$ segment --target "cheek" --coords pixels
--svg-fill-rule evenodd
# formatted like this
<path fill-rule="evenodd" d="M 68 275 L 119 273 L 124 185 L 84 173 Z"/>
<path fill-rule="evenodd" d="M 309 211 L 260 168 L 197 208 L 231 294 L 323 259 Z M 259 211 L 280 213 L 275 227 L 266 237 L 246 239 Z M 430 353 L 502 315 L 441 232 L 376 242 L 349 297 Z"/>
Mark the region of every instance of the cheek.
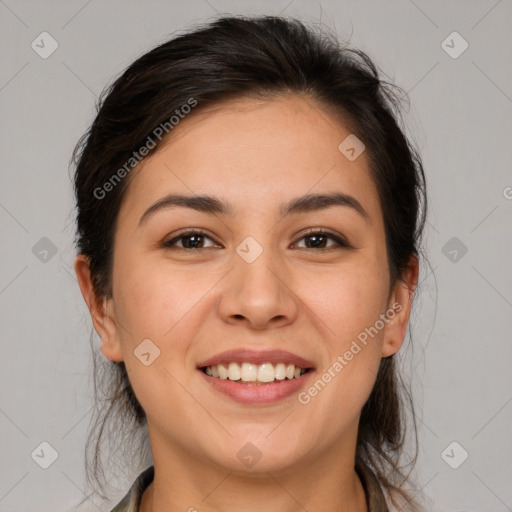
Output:
<path fill-rule="evenodd" d="M 366 269 L 353 267 L 350 271 L 320 282 L 321 287 L 309 285 L 303 296 L 308 297 L 306 303 L 321 321 L 317 323 L 318 329 L 322 328 L 324 335 L 321 353 L 323 353 L 322 366 L 318 371 L 315 379 L 299 398 L 301 404 L 307 404 L 305 411 L 312 410 L 317 417 L 330 418 L 329 422 L 317 427 L 324 432 L 326 439 L 339 434 L 339 429 L 348 422 L 356 420 L 374 385 L 381 359 L 382 349 L 383 330 L 373 329 L 385 305 L 386 287 L 378 282 L 379 275 Z M 326 427 L 330 433 L 325 432 Z"/>
<path fill-rule="evenodd" d="M 168 413 L 162 411 L 179 409 L 182 413 L 182 422 L 193 421 L 192 412 L 197 412 L 188 394 L 184 392 L 180 384 L 186 380 L 190 365 L 189 357 L 191 346 L 191 340 L 198 339 L 205 313 L 201 299 L 205 292 L 214 284 L 214 280 L 210 284 L 207 277 L 202 276 L 200 286 L 197 272 L 179 272 L 165 265 L 144 264 L 143 258 L 134 257 L 131 262 L 127 257 L 117 266 L 117 275 L 114 275 L 116 288 L 116 317 L 119 322 L 119 331 L 124 359 L 131 383 L 137 398 L 148 416 L 155 417 L 164 417 L 164 421 L 168 420 Z M 144 340 L 149 340 L 153 343 L 146 343 L 144 352 L 149 352 L 150 364 L 145 365 L 139 357 L 143 352 L 138 348 Z"/>
<path fill-rule="evenodd" d="M 165 342 L 171 337 L 176 325 L 191 311 L 198 302 L 207 284 L 207 279 L 201 279 L 205 286 L 198 286 L 197 273 L 193 274 L 185 269 L 177 269 L 171 265 L 163 265 L 152 262 L 140 255 L 120 259 L 114 275 L 114 284 L 116 292 L 116 314 L 121 324 L 127 328 L 129 340 L 134 343 L 145 338 L 154 339 L 159 346 Z"/>
<path fill-rule="evenodd" d="M 316 269 L 311 269 L 309 273 L 301 273 L 300 281 L 301 297 L 321 321 L 327 339 L 331 340 L 333 345 L 340 349 L 367 329 L 374 325 L 385 308 L 386 304 L 388 280 L 385 271 L 373 258 L 372 261 L 358 260 L 354 258 L 354 262 L 345 266 L 341 265 L 335 270 L 331 269 L 320 272 Z"/>
<path fill-rule="evenodd" d="M 327 407 L 326 414 L 338 417 L 355 417 L 367 399 L 375 381 L 381 359 L 383 332 L 380 315 L 385 312 L 388 282 L 386 270 L 376 257 L 369 260 L 361 258 L 350 265 L 340 266 L 336 273 L 330 272 L 320 273 L 316 271 L 308 276 L 303 275 L 301 296 L 305 298 L 305 303 L 315 313 L 314 318 L 319 318 L 318 329 L 322 329 L 325 339 L 323 348 L 325 357 L 319 374 L 312 388 L 306 391 L 305 401 L 319 394 L 318 407 Z M 342 409 L 332 408 L 332 404 L 337 404 L 341 401 L 344 405 Z"/>

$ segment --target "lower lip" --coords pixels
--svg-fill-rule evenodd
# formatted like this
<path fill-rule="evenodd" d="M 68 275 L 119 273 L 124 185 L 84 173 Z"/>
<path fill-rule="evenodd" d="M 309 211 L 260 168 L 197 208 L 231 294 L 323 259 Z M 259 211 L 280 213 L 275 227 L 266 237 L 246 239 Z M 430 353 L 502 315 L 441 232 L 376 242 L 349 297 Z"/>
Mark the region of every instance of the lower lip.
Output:
<path fill-rule="evenodd" d="M 255 385 L 247 384 L 241 384 L 236 381 L 231 381 L 228 379 L 222 379 L 209 376 L 201 370 L 198 370 L 206 381 L 216 390 L 231 398 L 237 402 L 244 404 L 268 404 L 273 403 L 297 393 L 306 383 L 314 372 L 310 370 L 298 378 L 284 380 L 266 384 Z"/>

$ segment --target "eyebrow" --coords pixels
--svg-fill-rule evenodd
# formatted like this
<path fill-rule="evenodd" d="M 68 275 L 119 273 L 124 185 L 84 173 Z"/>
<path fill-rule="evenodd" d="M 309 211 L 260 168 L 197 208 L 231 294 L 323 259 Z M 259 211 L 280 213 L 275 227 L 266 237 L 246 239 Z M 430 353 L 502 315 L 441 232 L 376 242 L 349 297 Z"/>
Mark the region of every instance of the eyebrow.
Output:
<path fill-rule="evenodd" d="M 281 204 L 279 211 L 281 218 L 295 214 L 304 213 L 323 210 L 335 206 L 341 206 L 351 208 L 360 214 L 366 221 L 370 222 L 370 216 L 357 199 L 349 195 L 340 192 L 329 194 L 307 194 Z M 144 212 L 139 221 L 139 226 L 149 219 L 149 217 L 160 211 L 178 207 L 189 208 L 203 213 L 226 215 L 232 217 L 234 214 L 234 210 L 231 204 L 220 199 L 209 195 L 188 195 L 170 194 L 158 200 Z"/>

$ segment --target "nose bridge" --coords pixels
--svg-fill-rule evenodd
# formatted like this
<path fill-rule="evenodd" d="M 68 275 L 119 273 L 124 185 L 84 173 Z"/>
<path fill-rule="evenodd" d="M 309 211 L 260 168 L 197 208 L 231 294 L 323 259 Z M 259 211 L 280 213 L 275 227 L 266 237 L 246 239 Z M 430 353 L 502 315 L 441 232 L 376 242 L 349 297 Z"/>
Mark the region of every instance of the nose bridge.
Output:
<path fill-rule="evenodd" d="M 236 248 L 236 254 L 233 254 L 233 270 L 229 274 L 228 283 L 223 292 L 220 311 L 225 320 L 243 317 L 255 327 L 263 328 L 272 319 L 279 318 L 284 322 L 292 320 L 296 314 L 296 308 L 291 291 L 286 285 L 287 278 L 285 266 L 276 249 L 271 246 L 270 241 L 271 235 L 262 236 L 266 240 L 262 245 L 252 236 L 246 237 Z"/>
<path fill-rule="evenodd" d="M 273 294 L 279 294 L 282 285 L 276 274 L 279 275 L 281 264 L 281 260 L 272 246 L 270 242 L 271 235 L 267 235 L 261 245 L 254 237 L 250 236 L 246 237 L 236 248 L 235 267 L 236 280 L 244 290 L 244 294 L 249 295 L 258 293 Z M 264 237 L 260 236 L 260 240 Z"/>

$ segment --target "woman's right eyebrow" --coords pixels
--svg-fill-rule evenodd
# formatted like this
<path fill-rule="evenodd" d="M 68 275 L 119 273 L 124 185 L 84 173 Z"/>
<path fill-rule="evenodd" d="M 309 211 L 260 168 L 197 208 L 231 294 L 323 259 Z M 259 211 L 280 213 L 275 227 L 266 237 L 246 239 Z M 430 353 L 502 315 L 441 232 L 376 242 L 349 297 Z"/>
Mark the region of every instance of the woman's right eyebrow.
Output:
<path fill-rule="evenodd" d="M 231 217 L 235 214 L 233 206 L 229 203 L 219 198 L 208 195 L 192 195 L 170 194 L 157 201 L 144 212 L 139 221 L 139 227 L 148 220 L 148 218 L 160 211 L 178 207 L 187 208 L 206 213 L 226 215 Z M 352 196 L 339 192 L 325 194 L 307 194 L 285 202 L 281 205 L 279 211 L 282 218 L 290 215 L 316 211 L 338 206 L 351 208 L 356 211 L 369 223 L 371 223 L 369 215 L 358 200 Z"/>

